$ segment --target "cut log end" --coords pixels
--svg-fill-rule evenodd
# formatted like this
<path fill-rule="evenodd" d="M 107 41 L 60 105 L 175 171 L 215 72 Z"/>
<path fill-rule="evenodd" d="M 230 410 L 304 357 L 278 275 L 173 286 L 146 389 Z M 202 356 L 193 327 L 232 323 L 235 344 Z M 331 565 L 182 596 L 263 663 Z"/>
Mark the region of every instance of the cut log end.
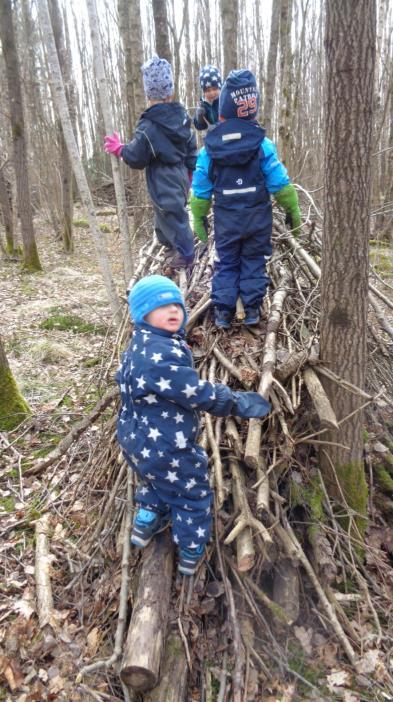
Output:
<path fill-rule="evenodd" d="M 121 678 L 125 684 L 129 686 L 134 690 L 138 692 L 144 692 L 150 690 L 158 684 L 158 677 L 149 670 L 142 667 L 134 666 L 130 666 L 128 667 L 124 667 L 121 672 Z"/>

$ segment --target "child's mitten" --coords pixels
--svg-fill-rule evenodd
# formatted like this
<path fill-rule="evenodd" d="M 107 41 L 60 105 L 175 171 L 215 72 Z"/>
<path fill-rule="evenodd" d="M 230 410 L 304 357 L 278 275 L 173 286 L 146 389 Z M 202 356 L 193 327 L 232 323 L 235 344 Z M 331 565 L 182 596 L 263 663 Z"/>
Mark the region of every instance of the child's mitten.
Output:
<path fill-rule="evenodd" d="M 114 131 L 113 135 L 106 135 L 104 138 L 104 148 L 105 152 L 110 153 L 114 155 L 119 158 L 121 154 L 124 144 L 120 142 L 120 138 L 118 133 Z"/>

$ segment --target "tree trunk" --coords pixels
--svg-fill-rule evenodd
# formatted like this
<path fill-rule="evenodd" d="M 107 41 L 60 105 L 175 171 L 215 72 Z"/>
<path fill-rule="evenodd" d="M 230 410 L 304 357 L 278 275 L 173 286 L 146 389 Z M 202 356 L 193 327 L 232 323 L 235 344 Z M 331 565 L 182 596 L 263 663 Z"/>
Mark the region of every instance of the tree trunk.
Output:
<path fill-rule="evenodd" d="M 86 4 L 88 12 L 96 78 L 98 82 L 99 92 L 99 98 L 103 115 L 105 131 L 108 135 L 113 132 L 113 120 L 110 106 L 107 82 L 103 60 L 101 38 L 100 34 L 97 9 L 95 0 L 87 0 Z M 116 156 L 112 156 L 111 161 L 118 217 L 122 243 L 123 266 L 124 272 L 126 285 L 133 274 L 133 267 L 128 220 L 127 205 L 123 180 L 120 168 L 120 161 Z"/>
<path fill-rule="evenodd" d="M 292 143 L 293 137 L 291 133 L 292 103 L 292 65 L 291 38 L 292 16 L 292 0 L 281 0 L 280 27 L 280 78 L 281 82 L 280 99 L 279 142 L 279 152 L 282 160 L 287 166 L 290 165 L 290 157 L 293 145 Z"/>
<path fill-rule="evenodd" d="M 373 84 L 375 57 L 375 2 L 368 0 L 327 0 L 326 51 L 327 103 L 325 158 L 325 207 L 321 286 L 321 357 L 331 370 L 360 388 L 364 388 L 367 353 L 366 338 L 368 287 L 368 258 L 369 214 L 371 185 L 370 172 L 373 113 Z M 324 379 L 323 383 L 338 421 L 353 413 L 352 417 L 344 421 L 339 431 L 329 431 L 323 438 L 328 442 L 322 451 L 322 466 L 330 494 L 342 503 L 344 497 L 350 507 L 359 515 L 367 515 L 367 489 L 364 472 L 363 453 L 363 415 L 359 408 L 361 399 Z M 365 521 L 358 518 L 358 527 L 364 529 Z"/>
<path fill-rule="evenodd" d="M 22 97 L 19 66 L 13 21 L 11 0 L 1 0 L 0 5 L 0 35 L 5 63 L 8 88 L 9 107 L 11 122 L 14 164 L 16 179 L 19 216 L 20 216 L 23 245 L 23 267 L 32 272 L 41 270 L 41 266 L 35 239 L 32 211 L 30 200 L 30 184 L 28 166 L 28 149 L 25 132 Z"/>
<path fill-rule="evenodd" d="M 155 45 L 158 56 L 165 59 L 172 64 L 172 54 L 170 46 L 168 21 L 167 16 L 167 7 L 166 0 L 152 0 L 153 12 L 155 31 Z"/>
<path fill-rule="evenodd" d="M 86 177 L 80 158 L 72 127 L 61 74 L 47 3 L 47 0 L 38 0 L 38 11 L 47 50 L 51 76 L 54 86 L 58 112 L 62 123 L 63 130 L 82 202 L 86 210 L 98 258 L 112 311 L 116 322 L 120 324 L 121 320 L 120 302 L 112 274 L 107 249 L 102 235 L 99 230 L 92 198 Z"/>
<path fill-rule="evenodd" d="M 61 150 L 61 184 L 62 188 L 61 199 L 61 211 L 60 216 L 62 237 L 63 241 L 64 251 L 68 253 L 73 252 L 74 248 L 72 234 L 73 212 L 72 178 L 73 176 L 72 167 L 60 120 L 59 123 L 59 138 Z M 62 19 L 58 0 L 50 0 L 50 12 L 55 42 L 57 51 L 60 61 L 60 65 L 68 102 L 70 105 L 70 96 L 67 88 L 71 83 L 70 58 L 66 49 L 62 25 Z"/>
<path fill-rule="evenodd" d="M 4 175 L 4 169 L 0 167 L 0 208 L 5 229 L 6 243 L 6 253 L 13 256 L 16 252 L 16 248 L 14 238 L 13 218 L 12 213 L 12 207 L 9 190 L 6 179 Z"/>
<path fill-rule="evenodd" d="M 31 412 L 29 407 L 20 392 L 18 388 L 9 365 L 2 342 L 0 335 L 0 431 L 10 431 L 21 423 Z"/>
<path fill-rule="evenodd" d="M 280 4 L 279 0 L 272 3 L 270 38 L 264 95 L 264 105 L 263 126 L 265 127 L 267 135 L 272 136 L 272 119 L 274 102 L 277 67 L 277 55 L 279 36 Z"/>
<path fill-rule="evenodd" d="M 238 0 L 220 0 L 220 7 L 222 30 L 222 41 L 224 61 L 224 76 L 226 77 L 231 70 L 238 68 L 237 37 L 237 30 L 239 15 Z"/>

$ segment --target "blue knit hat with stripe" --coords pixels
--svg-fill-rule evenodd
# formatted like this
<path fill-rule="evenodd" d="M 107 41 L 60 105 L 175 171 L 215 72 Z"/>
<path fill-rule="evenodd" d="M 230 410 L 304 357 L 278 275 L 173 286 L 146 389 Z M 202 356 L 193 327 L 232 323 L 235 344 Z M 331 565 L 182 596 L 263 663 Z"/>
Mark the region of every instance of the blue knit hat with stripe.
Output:
<path fill-rule="evenodd" d="M 228 75 L 222 87 L 219 100 L 219 115 L 226 119 L 235 118 L 239 118 L 249 120 L 255 120 L 257 115 L 259 104 L 260 94 L 256 84 L 256 79 L 253 73 L 247 69 L 242 69 L 238 70 L 232 70 Z"/>
<path fill-rule="evenodd" d="M 131 315 L 134 322 L 138 324 L 143 323 L 145 316 L 158 307 L 172 303 L 180 304 L 183 308 L 184 316 L 183 326 L 186 322 L 187 316 L 183 297 L 179 288 L 170 278 L 159 275 L 150 275 L 140 279 L 131 290 L 129 294 L 128 299 Z"/>

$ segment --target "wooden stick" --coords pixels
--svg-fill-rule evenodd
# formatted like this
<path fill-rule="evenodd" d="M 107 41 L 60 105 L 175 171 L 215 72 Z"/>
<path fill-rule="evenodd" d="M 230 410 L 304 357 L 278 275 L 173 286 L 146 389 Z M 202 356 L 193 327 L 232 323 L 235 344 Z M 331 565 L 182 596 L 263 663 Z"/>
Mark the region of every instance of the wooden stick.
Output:
<path fill-rule="evenodd" d="M 353 666 L 358 659 L 337 617 L 333 607 L 329 601 L 314 571 L 299 542 L 287 520 L 285 520 L 285 528 L 278 529 L 275 525 L 275 531 L 280 537 L 289 557 L 293 560 L 293 557 L 297 558 L 306 572 L 316 591 L 322 606 L 332 627 L 341 643 L 348 658 Z"/>
<path fill-rule="evenodd" d="M 276 348 L 277 334 L 280 322 L 283 305 L 288 291 L 288 287 L 290 279 L 290 273 L 281 267 L 279 267 L 281 277 L 279 286 L 274 293 L 268 322 L 263 352 L 262 365 L 262 372 L 258 390 L 259 394 L 265 398 L 269 397 L 269 391 L 272 383 L 274 370 L 276 361 Z M 261 420 L 257 419 L 251 419 L 249 423 L 244 460 L 249 467 L 256 469 L 258 465 L 260 451 L 261 429 Z"/>
<path fill-rule="evenodd" d="M 237 299 L 236 304 L 236 319 L 240 322 L 242 322 L 245 318 L 245 312 L 242 300 L 239 295 Z"/>
<path fill-rule="evenodd" d="M 36 593 L 38 617 L 41 629 L 48 625 L 54 628 L 58 627 L 55 617 L 53 600 L 50 577 L 50 559 L 48 539 L 49 523 L 49 514 L 44 514 L 36 523 L 35 531 L 36 535 L 35 570 Z"/>
<path fill-rule="evenodd" d="M 338 430 L 338 425 L 336 417 L 328 397 L 317 375 L 313 369 L 308 366 L 303 370 L 303 375 L 306 386 L 311 398 L 319 418 L 322 426 Z"/>
<path fill-rule="evenodd" d="M 156 536 L 145 550 L 144 558 L 139 581 L 138 590 L 131 618 L 120 675 L 123 682 L 138 692 L 150 689 L 157 685 L 166 632 L 170 595 L 173 565 L 173 551 L 169 531 L 167 530 Z"/>
<path fill-rule="evenodd" d="M 259 484 L 257 490 L 257 511 L 258 515 L 263 515 L 269 511 L 269 481 L 268 477 L 266 473 L 266 464 L 264 459 L 262 455 L 260 455 L 258 465 L 256 471 L 257 476 L 257 480 Z"/>
<path fill-rule="evenodd" d="M 237 379 L 242 385 L 248 389 L 251 386 L 248 380 L 243 378 L 241 371 L 215 346 L 213 349 L 213 352 L 217 359 L 221 364 L 225 368 L 229 371 L 231 375 Z"/>
<path fill-rule="evenodd" d="M 238 535 L 236 539 L 237 561 L 237 567 L 240 572 L 244 572 L 249 570 L 253 567 L 255 559 L 255 552 L 252 535 L 252 531 L 250 526 L 246 526 Z M 245 490 L 244 479 L 240 471 L 235 471 L 235 461 L 231 460 L 230 463 L 233 479 L 233 500 L 236 513 L 240 513 L 242 509 L 241 495 Z"/>
<path fill-rule="evenodd" d="M 272 549 L 273 543 L 270 533 L 262 523 L 253 516 L 246 497 L 245 490 L 240 469 L 237 460 L 233 458 L 229 460 L 234 482 L 238 483 L 238 496 L 240 505 L 240 513 L 236 519 L 236 525 L 231 531 L 224 541 L 226 545 L 232 542 L 246 527 L 250 527 L 259 533 L 262 538 L 263 543 L 268 555 Z"/>
<path fill-rule="evenodd" d="M 61 457 L 81 435 L 98 417 L 114 399 L 119 396 L 118 388 L 111 387 L 97 403 L 92 411 L 86 418 L 75 424 L 73 428 L 66 437 L 60 441 L 55 450 L 50 453 L 46 459 L 29 468 L 24 471 L 24 476 L 31 475 L 35 475 L 39 474 Z"/>

